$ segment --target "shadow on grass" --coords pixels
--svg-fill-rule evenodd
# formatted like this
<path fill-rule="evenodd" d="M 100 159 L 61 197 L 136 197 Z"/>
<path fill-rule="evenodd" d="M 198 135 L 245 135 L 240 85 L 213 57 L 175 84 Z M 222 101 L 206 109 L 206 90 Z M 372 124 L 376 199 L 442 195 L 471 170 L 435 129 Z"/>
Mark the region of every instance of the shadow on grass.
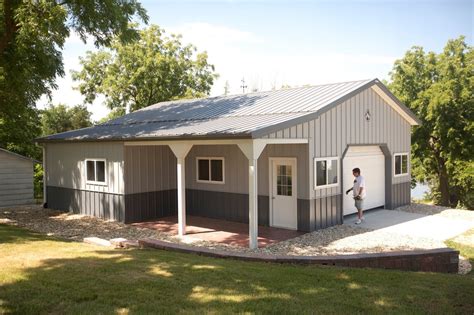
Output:
<path fill-rule="evenodd" d="M 48 248 L 50 252 L 42 251 L 42 243 L 34 242 L 36 254 L 29 259 L 37 260 L 33 267 L 9 266 L 0 269 L 0 280 L 5 279 L 0 288 L 0 311 L 25 314 L 36 313 L 142 313 L 213 312 L 308 313 L 389 312 L 408 313 L 421 312 L 472 312 L 472 280 L 452 275 L 448 275 L 306 266 L 299 266 L 231 261 L 156 250 L 110 250 L 82 244 L 54 240 L 57 249 Z M 25 238 L 25 242 L 42 240 L 40 236 L 18 229 L 12 230 L 19 230 L 17 238 Z M 23 252 L 21 244 L 16 246 L 20 260 L 22 255 L 29 256 L 32 252 Z M 2 273 L 19 273 L 15 277 L 7 279 Z"/>
<path fill-rule="evenodd" d="M 45 236 L 25 229 L 20 229 L 20 228 L 5 224 L 0 224 L 0 244 L 5 243 L 15 243 L 19 244 L 22 243 L 26 243 L 34 241 L 43 241 L 47 238 Z"/>

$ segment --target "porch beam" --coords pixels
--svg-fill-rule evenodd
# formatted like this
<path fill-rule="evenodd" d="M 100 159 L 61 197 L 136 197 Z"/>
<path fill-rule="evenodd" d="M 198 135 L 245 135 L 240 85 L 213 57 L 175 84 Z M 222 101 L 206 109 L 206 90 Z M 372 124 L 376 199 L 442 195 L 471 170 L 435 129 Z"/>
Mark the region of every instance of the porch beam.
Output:
<path fill-rule="evenodd" d="M 176 157 L 177 159 L 177 182 L 178 204 L 178 235 L 181 237 L 186 234 L 186 195 L 185 191 L 186 187 L 185 170 L 185 160 L 186 156 L 192 147 L 192 144 L 184 143 L 177 144 L 168 145 Z"/>
<path fill-rule="evenodd" d="M 254 140 L 243 144 L 238 144 L 239 147 L 246 157 L 247 157 L 249 165 L 249 234 L 249 246 L 252 250 L 258 248 L 258 175 L 258 158 L 263 151 L 266 145 L 264 142 L 258 142 Z"/>
<path fill-rule="evenodd" d="M 126 146 L 131 146 L 164 145 L 186 144 L 199 145 L 227 145 L 231 144 L 240 145 L 244 145 L 252 141 L 256 143 L 265 144 L 303 144 L 308 143 L 308 139 L 304 138 L 287 139 L 269 138 L 264 139 L 255 139 L 251 140 L 245 139 L 235 139 L 201 140 L 171 140 L 173 141 L 165 140 L 136 141 L 125 141 L 124 144 Z"/>

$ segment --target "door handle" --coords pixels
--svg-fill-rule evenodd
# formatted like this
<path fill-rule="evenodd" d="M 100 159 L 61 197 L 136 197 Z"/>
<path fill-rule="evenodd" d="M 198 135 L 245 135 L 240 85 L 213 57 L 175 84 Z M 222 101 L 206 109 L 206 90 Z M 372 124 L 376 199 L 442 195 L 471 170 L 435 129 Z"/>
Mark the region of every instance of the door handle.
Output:
<path fill-rule="evenodd" d="M 272 195 L 272 199 L 275 199 L 274 195 L 273 197 Z"/>

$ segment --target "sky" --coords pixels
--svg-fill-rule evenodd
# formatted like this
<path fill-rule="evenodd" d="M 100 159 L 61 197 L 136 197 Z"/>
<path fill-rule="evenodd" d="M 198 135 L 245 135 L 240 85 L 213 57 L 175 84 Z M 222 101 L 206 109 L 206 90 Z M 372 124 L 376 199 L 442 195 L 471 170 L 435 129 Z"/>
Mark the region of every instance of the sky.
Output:
<path fill-rule="evenodd" d="M 159 1 L 141 0 L 142 5 L 147 9 L 150 19 L 149 24 L 157 24 L 168 33 L 182 34 L 184 43 L 192 43 L 200 51 L 207 51 L 209 58 L 219 76 L 210 92 L 212 96 L 224 94 L 225 81 L 229 83 L 231 94 L 242 93 L 241 82 L 243 77 L 248 89 L 269 90 L 284 85 L 295 86 L 339 82 L 372 78 L 387 79 L 395 60 L 402 58 L 405 52 L 413 46 L 421 46 L 427 51 L 441 52 L 448 40 L 464 35 L 468 43 L 472 45 L 474 25 L 474 0 L 443 0 L 357 1 L 291 1 L 189 0 Z M 37 104 L 40 109 L 51 103 L 56 104 L 61 103 L 71 106 L 83 104 L 83 96 L 74 88 L 78 83 L 71 80 L 70 70 L 80 70 L 79 57 L 85 55 L 86 51 L 96 49 L 91 42 L 84 44 L 73 32 L 66 42 L 63 53 L 66 76 L 57 79 L 58 89 L 53 92 L 52 102 L 44 96 Z M 106 116 L 109 110 L 103 105 L 103 98 L 99 98 L 87 108 L 93 113 L 92 119 L 96 121 Z"/>

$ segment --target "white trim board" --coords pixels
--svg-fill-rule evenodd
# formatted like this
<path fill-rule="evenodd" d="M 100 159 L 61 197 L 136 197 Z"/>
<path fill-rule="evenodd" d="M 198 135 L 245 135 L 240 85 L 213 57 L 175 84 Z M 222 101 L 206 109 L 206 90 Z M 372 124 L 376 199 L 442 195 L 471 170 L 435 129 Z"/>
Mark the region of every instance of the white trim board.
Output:
<path fill-rule="evenodd" d="M 371 86 L 371 89 L 376 93 L 391 107 L 401 116 L 413 126 L 418 125 L 418 122 L 415 120 L 409 115 L 388 95 L 376 84 L 375 84 Z"/>

